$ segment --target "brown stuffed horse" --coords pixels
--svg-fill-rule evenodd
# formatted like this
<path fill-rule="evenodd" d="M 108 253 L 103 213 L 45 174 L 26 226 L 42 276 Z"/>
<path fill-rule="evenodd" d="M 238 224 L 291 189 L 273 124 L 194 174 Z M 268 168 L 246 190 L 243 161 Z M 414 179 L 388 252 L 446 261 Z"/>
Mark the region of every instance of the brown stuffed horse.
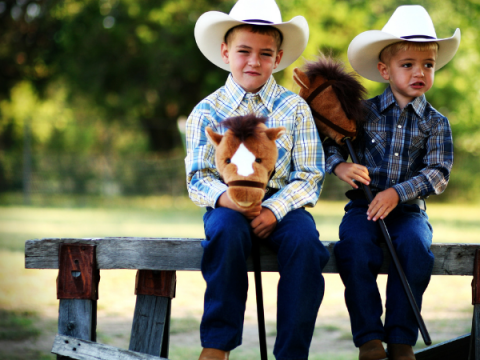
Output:
<path fill-rule="evenodd" d="M 254 114 L 226 119 L 220 124 L 228 129 L 223 135 L 214 132 L 210 127 L 206 127 L 206 134 L 210 141 L 216 149 L 215 157 L 216 167 L 224 181 L 228 186 L 227 195 L 237 206 L 246 209 L 254 206 L 263 199 L 268 181 L 274 170 L 278 152 L 275 142 L 285 131 L 285 127 L 269 128 L 265 125 L 267 118 L 256 117 Z"/>
<path fill-rule="evenodd" d="M 307 63 L 305 72 L 297 68 L 294 69 L 294 79 L 300 87 L 300 91 L 299 95 L 306 100 L 310 107 L 319 133 L 322 140 L 326 137 L 331 138 L 340 145 L 344 145 L 344 138 L 348 137 L 354 140 L 357 133 L 357 124 L 363 122 L 363 106 L 362 101 L 366 94 L 366 90 L 359 82 L 356 75 L 345 72 L 343 64 L 330 58 L 322 56 L 315 62 Z"/>

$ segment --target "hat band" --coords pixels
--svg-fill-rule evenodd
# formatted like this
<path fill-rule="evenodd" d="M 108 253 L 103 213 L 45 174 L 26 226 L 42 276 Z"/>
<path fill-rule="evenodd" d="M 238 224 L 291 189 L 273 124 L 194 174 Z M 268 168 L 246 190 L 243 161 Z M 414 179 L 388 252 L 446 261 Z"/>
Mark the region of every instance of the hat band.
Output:
<path fill-rule="evenodd" d="M 417 38 L 430 39 L 437 40 L 437 38 L 435 37 L 424 35 L 412 35 L 410 36 L 403 36 L 400 38 L 405 39 L 410 39 Z"/>
<path fill-rule="evenodd" d="M 253 22 L 258 23 L 273 24 L 273 22 L 259 19 L 248 19 L 244 20 L 241 21 L 245 22 Z"/>

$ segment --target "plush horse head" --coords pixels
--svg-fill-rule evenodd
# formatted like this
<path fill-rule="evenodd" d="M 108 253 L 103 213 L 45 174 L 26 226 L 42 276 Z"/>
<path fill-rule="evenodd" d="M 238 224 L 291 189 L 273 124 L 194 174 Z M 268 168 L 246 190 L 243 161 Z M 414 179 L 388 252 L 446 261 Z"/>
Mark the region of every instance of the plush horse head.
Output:
<path fill-rule="evenodd" d="M 220 124 L 228 129 L 223 136 L 215 132 L 209 127 L 206 128 L 206 135 L 216 149 L 215 157 L 216 167 L 224 182 L 228 185 L 227 196 L 238 206 L 247 210 L 263 199 L 268 181 L 273 174 L 278 155 L 278 151 L 275 142 L 285 131 L 285 127 L 269 128 L 265 125 L 267 118 L 256 117 L 254 114 L 226 119 Z"/>
<path fill-rule="evenodd" d="M 346 73 L 343 64 L 330 58 L 322 56 L 317 62 L 313 62 L 307 63 L 305 73 L 296 67 L 294 70 L 294 79 L 301 88 L 299 95 L 306 100 L 311 109 L 319 133 L 322 140 L 327 137 L 332 139 L 342 146 L 344 144 L 344 140 L 347 136 L 353 141 L 357 134 L 357 125 L 364 121 L 363 108 L 362 101 L 366 94 L 366 90 L 357 79 L 357 76 L 352 73 Z"/>

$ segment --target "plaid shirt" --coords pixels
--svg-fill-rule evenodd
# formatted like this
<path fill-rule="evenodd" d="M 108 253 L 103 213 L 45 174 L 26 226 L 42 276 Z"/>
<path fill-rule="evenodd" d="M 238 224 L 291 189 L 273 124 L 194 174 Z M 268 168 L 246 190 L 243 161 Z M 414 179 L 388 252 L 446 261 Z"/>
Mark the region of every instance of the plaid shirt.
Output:
<path fill-rule="evenodd" d="M 265 125 L 272 127 L 284 126 L 287 132 L 275 141 L 279 152 L 274 177 L 268 182 L 268 186 L 280 190 L 261 205 L 270 209 L 279 221 L 290 211 L 304 206 L 314 206 L 320 194 L 324 179 L 324 158 L 323 149 L 309 107 L 302 98 L 278 85 L 272 75 L 257 94 L 247 93 L 235 82 L 230 74 L 225 85 L 199 103 L 193 110 L 187 121 L 186 132 L 187 155 L 185 161 L 189 196 L 196 205 L 215 207 L 217 200 L 227 188 L 221 179 L 215 165 L 215 149 L 208 141 L 204 131 L 208 125 L 215 131 L 223 134 L 226 130 L 221 124 L 222 120 L 231 117 L 244 115 L 253 112 L 258 116 L 269 117 Z"/>
<path fill-rule="evenodd" d="M 383 190 L 392 187 L 398 192 L 401 203 L 420 196 L 424 197 L 432 194 L 439 194 L 443 192 L 448 184 L 450 173 L 453 163 L 453 151 L 452 134 L 448 120 L 427 102 L 424 95 L 416 98 L 406 106 L 402 111 L 399 107 L 389 86 L 382 95 L 366 101 L 366 122 L 359 132 L 359 138 L 355 140 L 354 146 L 360 163 L 367 167 L 371 180 L 370 186 L 374 192 Z M 326 155 L 326 169 L 328 173 L 332 173 L 334 169 L 340 162 L 344 162 L 348 156 L 347 149 L 334 144 L 332 140 L 328 140 L 324 144 Z"/>

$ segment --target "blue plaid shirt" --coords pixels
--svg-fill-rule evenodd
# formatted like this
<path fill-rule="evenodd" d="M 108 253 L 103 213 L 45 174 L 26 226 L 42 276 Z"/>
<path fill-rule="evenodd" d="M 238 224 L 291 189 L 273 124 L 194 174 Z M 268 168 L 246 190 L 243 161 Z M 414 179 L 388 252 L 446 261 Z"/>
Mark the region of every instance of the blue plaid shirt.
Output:
<path fill-rule="evenodd" d="M 401 203 L 420 196 L 443 193 L 448 183 L 453 161 L 453 151 L 452 134 L 448 120 L 427 102 L 424 95 L 416 98 L 402 110 L 398 105 L 389 86 L 381 95 L 366 101 L 366 122 L 363 129 L 359 129 L 359 137 L 355 140 L 354 145 L 360 163 L 367 167 L 371 180 L 370 186 L 374 192 L 383 190 L 392 187 L 398 192 Z M 335 167 L 341 162 L 346 161 L 348 154 L 347 149 L 339 146 L 331 140 L 327 140 L 324 144 L 326 155 L 326 169 L 328 173 L 332 173 Z"/>
<path fill-rule="evenodd" d="M 218 199 L 227 188 L 221 179 L 215 165 L 215 150 L 205 135 L 205 129 L 208 125 L 216 132 L 223 134 L 226 130 L 221 124 L 224 119 L 235 116 L 245 115 L 252 112 L 259 116 L 269 117 L 266 124 L 269 127 L 285 126 L 287 132 L 275 141 L 279 152 L 274 177 L 269 181 L 268 186 L 280 190 L 261 205 L 271 210 L 279 222 L 289 211 L 305 206 L 314 206 L 318 200 L 324 180 L 325 168 L 323 149 L 309 108 L 305 101 L 296 94 L 278 85 L 272 75 L 259 92 L 255 94 L 246 92 L 235 82 L 230 74 L 224 86 L 203 100 L 195 107 L 187 120 L 186 133 L 187 155 L 185 161 L 189 196 L 197 205 L 215 207 Z"/>

